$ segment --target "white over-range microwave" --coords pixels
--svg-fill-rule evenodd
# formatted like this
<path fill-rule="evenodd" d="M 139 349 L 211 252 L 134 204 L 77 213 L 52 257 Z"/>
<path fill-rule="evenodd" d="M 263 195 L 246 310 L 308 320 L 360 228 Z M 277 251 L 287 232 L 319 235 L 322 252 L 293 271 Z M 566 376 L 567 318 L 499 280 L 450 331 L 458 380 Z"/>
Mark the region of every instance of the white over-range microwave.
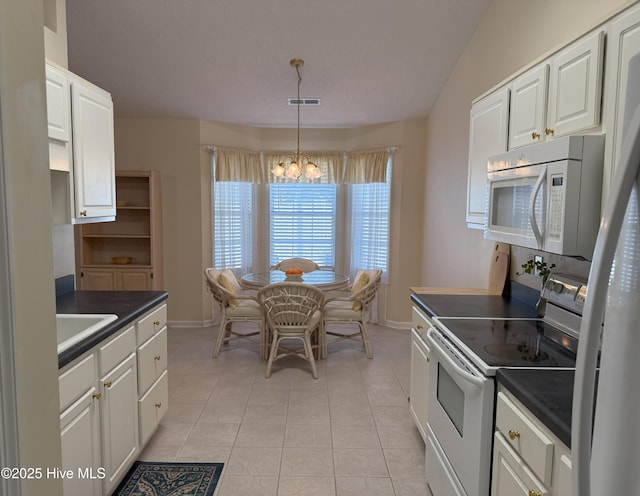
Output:
<path fill-rule="evenodd" d="M 488 161 L 487 202 L 485 212 L 485 238 L 562 255 L 577 256 L 591 259 L 599 226 L 604 152 L 604 135 L 587 136 L 568 136 L 514 150 L 492 157 Z"/>

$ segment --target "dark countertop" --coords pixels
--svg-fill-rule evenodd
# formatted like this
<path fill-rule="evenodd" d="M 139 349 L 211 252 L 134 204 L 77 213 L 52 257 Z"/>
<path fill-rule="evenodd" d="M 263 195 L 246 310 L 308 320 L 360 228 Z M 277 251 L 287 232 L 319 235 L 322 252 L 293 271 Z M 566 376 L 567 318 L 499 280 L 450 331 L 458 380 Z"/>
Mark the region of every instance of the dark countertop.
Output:
<path fill-rule="evenodd" d="M 63 367 L 93 347 L 168 298 L 168 293 L 164 291 L 75 291 L 56 297 L 56 312 L 60 314 L 116 314 L 118 319 L 86 339 L 58 355 L 59 368 Z"/>
<path fill-rule="evenodd" d="M 441 317 L 481 317 L 508 318 L 537 318 L 535 307 L 536 302 L 539 296 L 539 292 L 515 282 L 511 282 L 509 290 L 510 296 L 489 295 L 439 294 L 426 294 L 412 293 L 411 300 L 430 316 Z"/>
<path fill-rule="evenodd" d="M 568 447 L 571 448 L 571 425 L 574 373 L 572 370 L 517 369 L 499 369 L 496 376 L 499 383 L 503 385 L 546 426 Z"/>
<path fill-rule="evenodd" d="M 571 447 L 571 418 L 574 370 L 524 369 L 498 369 L 496 378 L 565 444 Z M 431 316 L 440 317 L 483 317 L 506 318 L 537 318 L 535 306 L 539 293 L 512 281 L 510 288 L 510 297 L 485 295 L 437 294 L 412 294 L 411 299 L 419 308 Z"/>

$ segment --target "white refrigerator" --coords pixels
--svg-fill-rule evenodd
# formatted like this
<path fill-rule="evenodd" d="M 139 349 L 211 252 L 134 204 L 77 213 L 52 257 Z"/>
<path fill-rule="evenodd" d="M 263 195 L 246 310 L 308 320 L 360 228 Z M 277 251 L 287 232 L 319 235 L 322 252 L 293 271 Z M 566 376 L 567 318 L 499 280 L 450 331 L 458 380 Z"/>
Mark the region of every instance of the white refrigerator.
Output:
<path fill-rule="evenodd" d="M 629 68 L 628 93 L 625 100 L 622 149 L 603 214 L 590 272 L 587 296 L 584 309 L 577 357 L 572 416 L 572 448 L 573 496 L 640 496 L 640 228 L 638 214 L 640 185 L 640 55 L 631 59 Z M 598 351 L 601 345 L 600 368 L 595 382 Z"/>

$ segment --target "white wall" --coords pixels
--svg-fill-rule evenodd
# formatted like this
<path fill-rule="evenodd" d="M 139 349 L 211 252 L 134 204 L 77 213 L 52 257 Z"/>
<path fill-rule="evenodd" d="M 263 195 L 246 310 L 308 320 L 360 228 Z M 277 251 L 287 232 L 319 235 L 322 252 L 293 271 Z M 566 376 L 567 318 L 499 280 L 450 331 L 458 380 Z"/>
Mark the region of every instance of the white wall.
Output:
<path fill-rule="evenodd" d="M 482 230 L 467 229 L 465 224 L 469 115 L 471 101 L 530 63 L 557 47 L 568 42 L 603 20 L 624 4 L 631 3 L 618 0 L 570 0 L 560 1 L 494 0 L 428 116 L 426 138 L 426 153 L 424 262 L 422 276 L 424 286 L 486 287 L 492 242 L 484 240 Z"/>
<path fill-rule="evenodd" d="M 51 201 L 48 156 L 44 75 L 43 0 L 11 0 L 0 2 L 0 130 L 3 142 L 2 159 L 6 188 L 2 201 L 6 202 L 7 218 L 0 219 L 7 227 L 9 260 L 0 261 L 8 264 L 10 293 L 9 297 L 11 317 L 9 327 L 0 330 L 4 334 L 11 333 L 15 363 L 18 429 L 17 435 L 19 446 L 21 467 L 59 467 L 61 463 L 57 357 L 55 331 L 55 300 L 53 274 Z M 61 482 L 44 478 L 26 479 L 21 483 L 24 495 L 62 495 Z"/>

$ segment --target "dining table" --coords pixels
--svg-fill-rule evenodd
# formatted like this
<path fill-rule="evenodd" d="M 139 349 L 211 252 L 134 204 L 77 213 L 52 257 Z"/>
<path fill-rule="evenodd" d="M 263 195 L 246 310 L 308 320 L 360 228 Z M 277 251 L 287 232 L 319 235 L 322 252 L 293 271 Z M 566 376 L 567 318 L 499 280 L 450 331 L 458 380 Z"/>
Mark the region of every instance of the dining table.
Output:
<path fill-rule="evenodd" d="M 246 288 L 253 289 L 259 289 L 270 284 L 282 282 L 298 282 L 313 285 L 324 291 L 338 290 L 346 288 L 349 285 L 350 279 L 347 275 L 328 270 L 316 270 L 298 275 L 288 275 L 284 272 L 279 270 L 271 270 L 264 272 L 249 273 L 241 277 L 241 281 Z M 312 346 L 315 359 L 326 358 L 321 351 L 321 346 L 322 338 L 318 332 L 314 332 L 312 338 Z M 269 345 L 271 341 L 271 334 L 267 328 L 266 340 Z"/>
<path fill-rule="evenodd" d="M 284 272 L 279 270 L 271 270 L 263 272 L 249 273 L 240 278 L 245 287 L 253 289 L 259 289 L 270 284 L 282 282 L 298 282 L 313 285 L 324 291 L 343 289 L 347 287 L 350 281 L 349 276 L 328 270 L 316 270 L 298 275 L 288 275 Z"/>

